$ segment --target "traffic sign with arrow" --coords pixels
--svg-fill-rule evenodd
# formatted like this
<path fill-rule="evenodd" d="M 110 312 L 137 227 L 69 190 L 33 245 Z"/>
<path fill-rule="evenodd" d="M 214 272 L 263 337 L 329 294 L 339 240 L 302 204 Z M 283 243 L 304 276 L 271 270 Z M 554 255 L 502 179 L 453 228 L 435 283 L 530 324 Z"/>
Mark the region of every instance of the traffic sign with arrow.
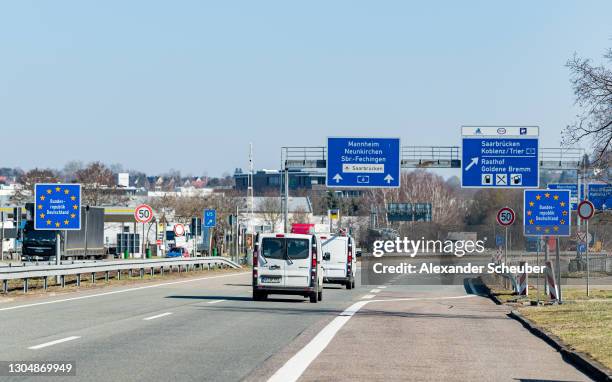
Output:
<path fill-rule="evenodd" d="M 326 182 L 328 187 L 357 188 L 395 188 L 400 186 L 400 138 L 375 138 L 329 137 L 327 148 L 327 173 Z"/>

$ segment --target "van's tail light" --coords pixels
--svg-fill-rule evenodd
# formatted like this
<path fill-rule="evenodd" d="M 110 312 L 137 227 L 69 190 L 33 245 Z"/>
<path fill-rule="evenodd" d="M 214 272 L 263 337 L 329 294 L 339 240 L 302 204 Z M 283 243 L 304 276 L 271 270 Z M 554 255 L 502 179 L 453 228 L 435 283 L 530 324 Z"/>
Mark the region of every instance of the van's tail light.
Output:
<path fill-rule="evenodd" d="M 312 287 L 316 286 L 317 274 L 317 258 L 318 254 L 317 249 L 317 244 L 316 239 L 313 235 L 312 239 L 311 252 L 312 256 L 311 269 L 311 283 L 310 281 L 311 287 Z"/>
<path fill-rule="evenodd" d="M 352 270 L 352 265 L 353 253 L 352 246 L 349 242 L 348 248 L 347 265 L 347 274 L 350 274 Z"/>
<path fill-rule="evenodd" d="M 252 273 L 253 281 L 253 286 L 257 286 L 258 272 L 258 258 L 259 246 L 258 241 L 257 241 L 254 246 L 253 255 L 253 275 Z"/>

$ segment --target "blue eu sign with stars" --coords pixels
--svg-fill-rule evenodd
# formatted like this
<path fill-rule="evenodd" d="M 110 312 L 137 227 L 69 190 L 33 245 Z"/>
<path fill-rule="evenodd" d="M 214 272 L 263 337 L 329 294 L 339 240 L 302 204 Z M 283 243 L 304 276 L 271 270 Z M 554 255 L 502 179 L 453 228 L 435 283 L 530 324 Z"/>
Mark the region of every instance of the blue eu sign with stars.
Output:
<path fill-rule="evenodd" d="M 81 230 L 81 184 L 35 184 L 35 191 L 34 216 L 34 226 L 35 230 Z"/>
<path fill-rule="evenodd" d="M 570 190 L 547 190 L 540 189 L 536 190 L 524 190 L 524 209 L 523 213 L 524 227 L 524 235 L 529 236 L 570 236 L 571 230 L 571 211 Z"/>

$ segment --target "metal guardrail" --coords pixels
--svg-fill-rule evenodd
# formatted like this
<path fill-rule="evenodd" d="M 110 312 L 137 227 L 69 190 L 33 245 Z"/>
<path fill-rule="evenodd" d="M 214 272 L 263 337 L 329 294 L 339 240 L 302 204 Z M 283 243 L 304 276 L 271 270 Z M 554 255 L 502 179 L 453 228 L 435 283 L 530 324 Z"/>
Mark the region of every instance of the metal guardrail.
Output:
<path fill-rule="evenodd" d="M 180 274 L 182 268 L 185 271 L 197 269 L 204 269 L 205 265 L 209 268 L 217 266 L 221 267 L 242 268 L 236 262 L 224 257 L 195 257 L 191 258 L 148 260 L 131 260 L 105 261 L 94 263 L 76 263 L 57 265 L 42 265 L 10 266 L 0 267 L 0 278 L 3 282 L 3 292 L 8 294 L 8 280 L 24 279 L 24 292 L 28 292 L 28 280 L 35 278 L 44 278 L 44 290 L 48 285 L 48 277 L 58 276 L 62 287 L 65 287 L 65 275 L 77 275 L 77 286 L 80 286 L 80 276 L 84 274 L 91 274 L 95 283 L 95 273 L 105 273 L 105 280 L 108 281 L 111 272 L 117 272 L 117 278 L 120 279 L 122 270 L 139 270 L 142 279 L 145 269 L 149 269 L 152 276 L 157 268 L 162 276 L 166 268 L 172 271 L 175 267 Z"/>

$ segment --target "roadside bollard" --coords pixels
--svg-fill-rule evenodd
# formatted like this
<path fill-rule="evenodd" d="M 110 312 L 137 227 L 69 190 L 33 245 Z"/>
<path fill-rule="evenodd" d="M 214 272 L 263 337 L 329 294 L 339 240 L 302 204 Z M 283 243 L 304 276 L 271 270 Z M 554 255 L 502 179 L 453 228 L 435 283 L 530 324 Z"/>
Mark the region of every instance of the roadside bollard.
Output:
<path fill-rule="evenodd" d="M 3 280 L 3 293 L 6 294 L 8 293 L 8 280 Z"/>
<path fill-rule="evenodd" d="M 92 272 L 91 275 L 92 284 L 95 284 L 95 272 Z"/>
<path fill-rule="evenodd" d="M 28 280 L 29 282 L 28 278 L 24 278 L 23 290 L 25 294 L 26 293 L 28 292 Z"/>
<path fill-rule="evenodd" d="M 105 282 L 108 282 L 109 280 L 109 273 L 107 270 L 105 273 Z"/>
<path fill-rule="evenodd" d="M 48 288 L 48 278 L 46 275 L 43 279 L 43 284 L 44 290 L 47 290 Z"/>
<path fill-rule="evenodd" d="M 80 287 L 81 281 L 81 276 L 82 275 L 78 274 L 75 276 L 77 277 L 76 282 L 77 287 Z"/>

